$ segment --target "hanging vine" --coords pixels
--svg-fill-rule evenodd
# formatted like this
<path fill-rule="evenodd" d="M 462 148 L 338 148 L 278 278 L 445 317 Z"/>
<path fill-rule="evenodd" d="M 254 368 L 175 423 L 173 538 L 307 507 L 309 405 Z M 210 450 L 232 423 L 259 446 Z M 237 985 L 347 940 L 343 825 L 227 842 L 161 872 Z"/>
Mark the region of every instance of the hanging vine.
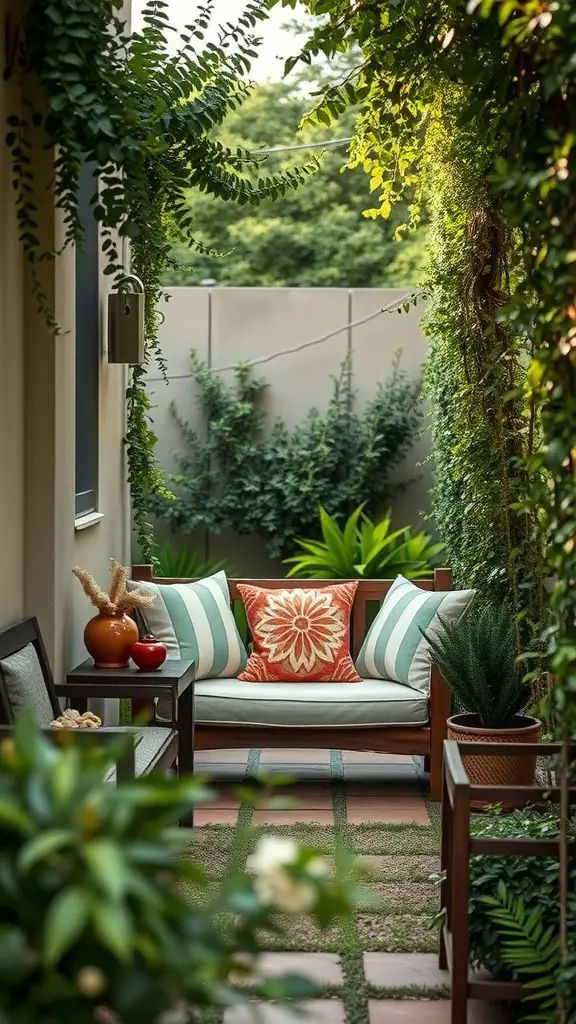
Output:
<path fill-rule="evenodd" d="M 424 286 L 431 299 L 424 326 L 431 339 L 431 357 L 426 376 L 433 438 L 431 461 L 434 475 L 433 510 L 458 585 L 476 587 L 481 593 L 499 599 L 510 599 L 518 610 L 517 651 L 537 646 L 544 618 L 543 585 L 545 570 L 542 539 L 538 534 L 536 509 L 518 514 L 525 507 L 530 484 L 528 466 L 539 440 L 534 406 L 525 397 L 531 344 L 526 331 L 499 321 L 519 278 L 518 239 L 503 218 L 500 198 L 488 179 L 496 157 L 506 151 L 509 136 L 496 108 L 477 99 L 475 78 L 488 58 L 492 73 L 505 68 L 505 55 L 494 49 L 492 36 L 458 46 L 454 39 L 456 0 L 347 4 L 308 0 L 312 13 L 329 14 L 312 34 L 299 58 L 309 62 L 319 51 L 331 56 L 346 46 L 361 44 L 363 59 L 353 76 L 328 88 L 306 120 L 328 123 L 349 103 L 362 105 L 351 149 L 351 164 L 366 169 L 376 201 L 367 217 L 388 217 L 396 201 L 410 198 L 410 219 L 401 231 L 417 225 L 425 202 L 431 217 L 430 260 Z M 540 671 L 533 672 L 535 696 L 540 696 Z"/>
<path fill-rule="evenodd" d="M 555 1021 L 567 1024 L 576 1000 L 576 950 L 568 932 L 568 781 L 574 769 L 570 743 L 576 741 L 576 61 L 576 0 L 411 0 L 386 2 L 306 0 L 310 12 L 327 15 L 299 56 L 308 61 L 319 52 L 331 55 L 351 43 L 361 43 L 365 60 L 355 79 L 329 90 L 311 116 L 328 122 L 351 100 L 364 103 L 351 155 L 370 172 L 378 200 L 371 216 L 387 215 L 393 202 L 409 188 L 413 190 L 412 222 L 416 224 L 425 192 L 427 148 L 423 143 L 438 95 L 445 97 L 445 85 L 459 86 L 458 106 L 450 111 L 454 168 L 466 173 L 457 153 L 462 129 L 476 130 L 477 149 L 486 163 L 479 168 L 487 200 L 451 240 L 464 257 L 467 249 L 477 258 L 475 242 L 491 237 L 501 250 L 502 232 L 519 239 L 518 275 L 509 283 L 498 255 L 486 249 L 465 291 L 467 311 L 474 309 L 480 332 L 475 331 L 474 353 L 468 348 L 465 374 L 473 363 L 485 372 L 482 416 L 508 466 L 508 495 L 538 528 L 535 543 L 544 547 L 544 570 L 555 582 L 550 600 L 554 620 L 544 632 L 549 667 L 555 681 L 551 699 L 555 708 L 557 733 L 562 740 L 561 781 L 560 947 L 562 956 Z M 528 338 L 528 397 L 520 418 L 506 414 L 503 403 L 494 421 L 494 373 L 510 374 L 507 336 Z M 525 432 L 525 458 L 519 462 L 513 446 Z M 520 581 L 523 591 L 532 585 L 529 577 Z M 538 445 L 535 431 L 541 426 L 542 444 Z M 514 381 L 510 397 L 520 398 Z M 481 233 L 477 216 L 485 218 Z"/>
<path fill-rule="evenodd" d="M 38 219 L 38 183 L 30 155 L 32 144 L 55 150 L 53 190 L 55 204 L 62 213 L 66 244 L 82 244 L 82 227 L 77 206 L 79 173 L 84 161 L 95 162 L 98 188 L 93 204 L 107 264 L 104 271 L 117 283 L 126 272 L 121 256 L 121 240 L 128 239 L 132 244 L 133 268 L 146 283 L 146 362 L 159 358 L 157 301 L 160 295 L 159 277 L 169 263 L 167 218 L 189 244 L 196 244 L 185 190 L 197 187 L 223 200 L 246 204 L 277 196 L 298 185 L 316 166 L 315 162 L 271 177 L 262 173 L 261 163 L 239 148 L 232 151 L 210 136 L 210 131 L 249 94 L 246 80 L 258 41 L 253 32 L 267 15 L 267 0 L 249 0 L 236 22 L 219 30 L 216 42 L 205 42 L 215 0 L 207 0 L 180 37 L 175 53 L 169 46 L 171 32 L 165 0 L 148 0 L 143 11 L 144 30 L 130 35 L 121 16 L 122 0 L 31 0 L 19 25 L 17 51 L 4 76 L 18 75 L 30 81 L 23 113 L 10 115 L 7 143 L 11 150 L 20 234 L 38 306 L 55 332 L 59 332 L 38 268 L 58 255 L 43 248 Z M 148 497 L 163 487 L 155 459 L 149 400 L 144 390 L 144 368 L 134 367 L 127 393 L 128 412 L 127 447 L 131 492 L 137 537 L 144 559 L 153 560 L 154 544 L 147 518 Z"/>

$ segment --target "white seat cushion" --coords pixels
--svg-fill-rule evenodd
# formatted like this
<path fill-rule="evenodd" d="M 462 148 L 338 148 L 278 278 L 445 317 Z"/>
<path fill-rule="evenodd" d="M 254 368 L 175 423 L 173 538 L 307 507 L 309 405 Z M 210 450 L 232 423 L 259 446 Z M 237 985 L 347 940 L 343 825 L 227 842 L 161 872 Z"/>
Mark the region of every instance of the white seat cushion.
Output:
<path fill-rule="evenodd" d="M 253 683 L 232 679 L 205 679 L 195 684 L 195 719 L 197 723 L 226 724 L 247 724 L 280 727 L 292 726 L 322 728 L 374 726 L 424 726 L 429 720 L 428 700 L 425 694 L 398 683 L 380 679 L 364 679 L 359 683 Z"/>

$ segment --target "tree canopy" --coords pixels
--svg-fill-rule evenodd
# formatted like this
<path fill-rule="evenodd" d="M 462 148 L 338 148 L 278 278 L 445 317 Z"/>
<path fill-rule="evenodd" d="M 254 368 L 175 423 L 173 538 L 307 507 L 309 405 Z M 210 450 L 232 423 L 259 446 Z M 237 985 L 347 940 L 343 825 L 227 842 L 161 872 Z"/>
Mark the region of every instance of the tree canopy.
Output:
<path fill-rule="evenodd" d="M 212 195 L 192 189 L 186 199 L 191 214 L 195 237 L 207 251 L 199 251 L 183 241 L 175 241 L 172 254 L 179 266 L 165 272 L 164 284 L 198 284 L 208 278 L 223 286 L 305 286 L 361 287 L 402 286 L 417 283 L 423 258 L 425 229 L 401 242 L 394 240 L 394 230 L 406 217 L 406 206 L 400 205 L 391 220 L 374 222 L 361 215 L 371 204 L 369 180 L 361 169 L 343 169 L 347 159 L 347 145 L 325 149 L 319 171 L 294 193 L 252 207 L 237 207 L 217 202 Z M 298 132 L 298 124 L 313 102 L 301 75 L 292 84 L 272 82 L 256 86 L 250 97 L 229 115 L 215 137 L 231 148 L 266 149 L 346 138 L 353 136 L 356 110 L 347 110 L 335 126 L 310 126 Z M 306 151 L 276 153 L 264 159 L 263 172 L 287 171 L 310 154 Z"/>

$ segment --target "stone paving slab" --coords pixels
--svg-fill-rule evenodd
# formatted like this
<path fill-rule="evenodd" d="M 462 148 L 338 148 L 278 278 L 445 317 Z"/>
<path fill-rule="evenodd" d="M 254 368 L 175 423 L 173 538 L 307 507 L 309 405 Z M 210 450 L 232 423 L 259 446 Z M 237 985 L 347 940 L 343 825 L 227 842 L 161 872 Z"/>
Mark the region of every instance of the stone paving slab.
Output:
<path fill-rule="evenodd" d="M 411 1022 L 411 1024 L 451 1024 L 450 1004 L 449 1000 L 369 1000 L 369 1018 L 370 1024 L 396 1024 L 396 1022 Z M 500 1008 L 491 1002 L 475 1001 L 468 1001 L 468 1017 L 467 1024 L 506 1024 L 507 1019 Z"/>
<path fill-rule="evenodd" d="M 291 1010 L 287 1007 L 271 1004 L 255 1002 L 251 1004 L 226 1008 L 224 1015 L 224 1024 L 298 1024 L 345 1024 L 345 1012 L 342 1001 L 335 1000 L 312 1000 L 302 1004 L 302 1012 L 297 1014 L 295 1010 Z"/>
<path fill-rule="evenodd" d="M 449 984 L 449 972 L 438 969 L 438 959 L 436 954 L 416 953 L 401 953 L 367 952 L 364 956 L 364 968 L 366 980 L 371 984 L 389 988 L 411 986 L 434 987 Z"/>
<path fill-rule="evenodd" d="M 320 985 L 341 985 L 343 980 L 340 956 L 335 953 L 317 953 L 288 951 L 289 952 L 266 952 L 259 957 L 255 974 L 242 980 L 246 983 L 254 983 L 255 978 L 261 978 L 278 976 L 286 974 L 301 975 Z"/>

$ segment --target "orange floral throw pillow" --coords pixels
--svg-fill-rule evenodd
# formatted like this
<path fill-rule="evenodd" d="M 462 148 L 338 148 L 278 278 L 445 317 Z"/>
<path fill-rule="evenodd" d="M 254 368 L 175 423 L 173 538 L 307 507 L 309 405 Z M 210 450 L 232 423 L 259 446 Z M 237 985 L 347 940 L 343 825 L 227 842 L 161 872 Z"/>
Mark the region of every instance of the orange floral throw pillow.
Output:
<path fill-rule="evenodd" d="M 360 682 L 361 678 L 354 667 L 350 654 L 350 614 L 358 583 L 353 582 L 312 589 L 266 589 L 246 584 L 238 584 L 238 589 L 243 599 L 253 643 L 253 651 L 244 670 L 237 676 L 240 680 L 254 682 Z"/>

